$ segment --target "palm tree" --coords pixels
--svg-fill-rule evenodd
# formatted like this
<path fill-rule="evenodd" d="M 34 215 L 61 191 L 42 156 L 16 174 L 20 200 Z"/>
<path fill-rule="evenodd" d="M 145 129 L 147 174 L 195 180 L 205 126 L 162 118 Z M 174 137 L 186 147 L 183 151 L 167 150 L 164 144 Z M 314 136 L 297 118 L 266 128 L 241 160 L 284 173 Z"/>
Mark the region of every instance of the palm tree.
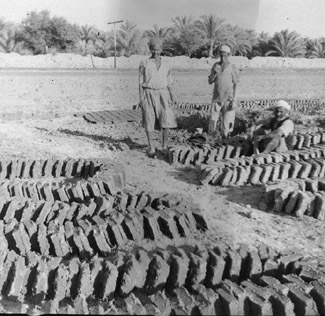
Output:
<path fill-rule="evenodd" d="M 213 57 L 213 53 L 214 47 L 219 45 L 225 43 L 226 39 L 231 36 L 230 32 L 226 29 L 225 20 L 211 15 L 205 15 L 201 16 L 201 20 L 197 21 L 196 24 L 197 29 L 201 31 L 209 45 L 209 58 Z"/>
<path fill-rule="evenodd" d="M 19 32 L 17 29 L 9 28 L 5 30 L 3 30 L 0 34 L 0 46 L 6 53 L 10 53 L 15 51 L 18 43 L 21 41 L 21 37 Z"/>
<path fill-rule="evenodd" d="M 120 54 L 123 54 L 128 57 L 135 53 L 139 50 L 139 47 L 140 39 L 142 35 L 141 33 L 135 24 L 129 21 L 125 21 L 117 32 L 117 41 L 118 47 L 117 47 L 120 52 Z"/>
<path fill-rule="evenodd" d="M 86 56 L 89 52 L 92 55 L 94 47 L 93 47 L 96 40 L 96 31 L 94 27 L 95 26 L 91 26 L 85 25 L 86 26 L 81 26 L 80 31 L 80 40 L 84 42 L 84 53 Z"/>
<path fill-rule="evenodd" d="M 256 44 L 256 36 L 254 32 L 250 30 L 246 30 L 238 26 L 233 26 L 229 24 L 226 26 L 231 34 L 232 35 L 228 38 L 227 38 L 225 43 L 229 45 L 232 49 L 233 55 L 247 56 L 251 51 L 254 44 Z"/>
<path fill-rule="evenodd" d="M 95 42 L 96 52 L 96 56 L 98 56 L 104 58 L 109 57 L 114 44 L 113 41 L 113 35 L 107 32 L 103 32 L 98 34 L 97 39 Z"/>
<path fill-rule="evenodd" d="M 307 48 L 306 57 L 311 58 L 325 58 L 325 38 L 319 38 L 319 39 L 307 41 Z"/>
<path fill-rule="evenodd" d="M 275 55 L 273 56 L 290 57 L 304 57 L 305 53 L 305 44 L 303 38 L 297 33 L 293 31 L 289 33 L 289 30 L 285 30 L 280 32 L 276 32 L 272 39 L 269 41 L 270 49 L 266 54 L 266 56 Z"/>
<path fill-rule="evenodd" d="M 146 30 L 143 35 L 149 39 L 160 39 L 163 43 L 167 41 L 169 38 L 172 31 L 173 30 L 169 27 L 160 27 L 156 24 L 154 24 L 152 30 Z"/>
<path fill-rule="evenodd" d="M 180 16 L 182 17 L 177 16 L 174 20 L 173 18 L 172 21 L 174 25 L 174 29 L 179 32 L 188 32 L 192 30 L 193 30 L 194 25 L 194 21 L 192 16 Z"/>

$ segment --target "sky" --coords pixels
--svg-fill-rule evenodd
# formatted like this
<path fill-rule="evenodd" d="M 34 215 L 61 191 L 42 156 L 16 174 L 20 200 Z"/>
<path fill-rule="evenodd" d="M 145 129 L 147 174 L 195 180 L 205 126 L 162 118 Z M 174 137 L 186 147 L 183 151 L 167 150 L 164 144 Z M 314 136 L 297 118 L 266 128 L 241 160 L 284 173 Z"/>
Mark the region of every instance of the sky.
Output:
<path fill-rule="evenodd" d="M 255 30 L 259 32 L 263 31 L 273 35 L 274 32 L 286 29 L 297 32 L 303 36 L 307 36 L 313 38 L 325 36 L 325 20 L 323 16 L 325 12 L 325 0 L 0 0 L 0 15 L 5 21 L 19 23 L 32 11 L 49 10 L 52 16 L 63 16 L 71 23 L 76 23 L 80 25 L 92 25 L 103 31 L 109 31 L 113 26 L 106 23 L 121 20 L 128 20 L 136 24 L 141 30 L 150 29 L 157 23 L 159 27 L 172 25 L 172 19 L 178 16 L 191 15 L 195 18 L 212 14 L 225 19 L 232 24 Z"/>

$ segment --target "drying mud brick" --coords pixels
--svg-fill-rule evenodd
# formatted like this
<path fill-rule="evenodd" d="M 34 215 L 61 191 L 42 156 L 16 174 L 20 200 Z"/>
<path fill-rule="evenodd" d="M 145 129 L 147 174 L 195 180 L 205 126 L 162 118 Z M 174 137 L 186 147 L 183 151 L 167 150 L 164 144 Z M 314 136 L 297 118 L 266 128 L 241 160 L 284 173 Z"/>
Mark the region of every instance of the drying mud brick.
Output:
<path fill-rule="evenodd" d="M 106 222 L 107 226 L 106 227 L 107 232 L 112 245 L 123 246 L 127 241 L 128 240 L 126 235 L 121 225 L 119 225 L 115 223 L 111 220 L 107 219 Z"/>
<path fill-rule="evenodd" d="M 301 162 L 303 166 L 302 167 L 298 175 L 298 178 L 304 179 L 308 178 L 309 175 L 311 170 L 312 166 L 309 162 Z"/>
<path fill-rule="evenodd" d="M 24 258 L 19 256 L 17 259 L 18 260 L 13 263 L 14 268 L 11 276 L 12 278 L 9 286 L 8 291 L 7 297 L 10 299 L 14 299 L 16 300 L 21 299 L 21 292 L 23 284 L 24 276 L 24 275 L 26 271 L 26 267 L 24 262 Z"/>
<path fill-rule="evenodd" d="M 39 304 L 45 299 L 48 289 L 48 268 L 46 263 L 44 259 L 40 259 L 36 267 L 36 272 L 32 282 L 30 286 L 31 288 L 31 298 L 33 303 L 35 304 Z"/>
<path fill-rule="evenodd" d="M 318 191 L 318 179 L 306 179 L 305 181 L 304 179 L 306 186 L 306 191 L 309 191 L 313 193 L 317 193 Z"/>
<path fill-rule="evenodd" d="M 271 259 L 267 259 L 265 263 L 264 262 L 263 270 L 263 274 L 266 276 L 276 277 L 278 274 L 278 272 L 280 265 L 281 264 Z"/>
<path fill-rule="evenodd" d="M 295 305 L 294 310 L 298 315 L 317 315 L 318 313 L 316 305 L 314 301 L 311 296 L 303 292 L 303 291 L 293 284 L 289 284 L 287 285 L 289 290 L 288 296 L 294 304 Z"/>
<path fill-rule="evenodd" d="M 108 242 L 108 241 L 105 237 L 105 235 L 102 227 L 97 225 L 93 225 L 92 235 L 95 241 L 100 253 L 99 254 L 104 257 L 111 253 L 111 247 Z"/>
<path fill-rule="evenodd" d="M 150 301 L 155 305 L 156 305 L 159 311 L 159 315 L 166 316 L 171 314 L 171 303 L 164 293 L 162 293 L 158 292 L 150 296 L 149 297 Z M 134 314 L 140 315 L 140 313 L 136 313 Z"/>
<path fill-rule="evenodd" d="M 230 280 L 234 282 L 238 282 L 240 273 L 242 260 L 241 257 L 238 252 L 230 250 L 229 250 L 225 259 L 225 266 L 223 260 L 224 260 L 221 256 L 217 257 L 220 262 L 220 268 L 223 272 L 222 278 L 225 278 Z"/>
<path fill-rule="evenodd" d="M 307 209 L 305 213 L 305 215 L 312 216 L 313 216 L 313 215 L 315 208 L 315 202 L 316 198 L 315 194 L 312 193 L 308 191 L 306 193 L 308 196 L 310 200 L 310 204 L 309 202 Z"/>
<path fill-rule="evenodd" d="M 70 253 L 70 248 L 65 239 L 63 226 L 60 226 L 59 231 L 56 233 L 50 235 L 49 237 L 54 248 L 55 255 L 59 257 L 64 257 Z"/>
<path fill-rule="evenodd" d="M 318 177 L 320 173 L 321 169 L 321 165 L 315 160 L 310 162 L 312 166 L 311 171 L 309 175 L 310 178 Z"/>
<path fill-rule="evenodd" d="M 146 293 L 149 295 L 153 294 L 154 292 L 162 290 L 167 280 L 168 274 L 169 276 L 170 267 L 166 261 L 160 256 L 158 254 L 154 254 L 150 263 L 146 281 L 145 286 Z"/>
<path fill-rule="evenodd" d="M 299 195 L 298 191 L 293 191 L 289 196 L 288 201 L 283 209 L 284 212 L 288 214 L 292 214 L 292 212 L 296 209 L 296 205 L 297 205 L 299 199 Z"/>
<path fill-rule="evenodd" d="M 245 314 L 258 315 L 273 315 L 271 303 L 262 296 L 256 293 L 247 287 L 246 289 L 248 301 L 248 312 L 247 310 Z"/>
<path fill-rule="evenodd" d="M 46 219 L 51 212 L 52 210 L 53 203 L 49 202 L 45 202 L 41 207 L 40 211 L 37 217 L 38 218 L 33 218 L 37 225 L 44 224 L 46 220 Z"/>
<path fill-rule="evenodd" d="M 247 297 L 245 290 L 240 286 L 233 282 L 229 280 L 224 280 L 222 283 L 221 287 L 229 293 L 230 293 L 236 298 L 238 305 L 238 315 L 244 315 L 245 313 L 245 307 L 246 295 Z"/>
<path fill-rule="evenodd" d="M 46 177 L 50 177 L 52 176 L 52 172 L 54 161 L 50 159 L 47 159 L 44 164 L 42 171 L 43 176 Z"/>
<path fill-rule="evenodd" d="M 234 172 L 234 168 L 225 167 L 224 169 L 223 167 L 223 172 L 222 179 L 220 181 L 220 185 L 223 186 L 228 186 L 230 181 L 232 177 Z"/>
<path fill-rule="evenodd" d="M 19 203 L 19 199 L 15 198 L 11 198 L 7 203 L 7 208 L 3 207 L 1 213 L 1 218 L 5 224 L 7 223 L 14 218 L 15 213 L 17 208 L 18 208 L 20 201 Z"/>
<path fill-rule="evenodd" d="M 263 171 L 263 169 L 258 165 L 253 165 L 251 168 L 251 173 L 248 182 L 252 184 L 258 184 L 259 182 L 260 177 Z"/>
<path fill-rule="evenodd" d="M 235 165 L 232 169 L 232 175 L 230 180 L 228 184 L 228 185 L 233 186 L 237 184 L 238 178 L 238 171 L 236 166 Z"/>
<path fill-rule="evenodd" d="M 100 276 L 98 284 L 98 295 L 100 299 L 104 299 L 109 298 L 114 294 L 116 288 L 116 284 L 118 275 L 118 271 L 115 265 L 113 264 L 108 260 L 104 260 L 103 268 L 99 275 Z"/>
<path fill-rule="evenodd" d="M 11 161 L 5 160 L 1 160 L 0 163 L 0 180 L 8 179 L 10 175 L 10 172 L 9 174 L 8 169 L 10 162 Z"/>
<path fill-rule="evenodd" d="M 315 203 L 314 208 L 313 217 L 320 220 L 324 220 L 325 218 L 325 195 L 323 194 L 316 194 L 315 199 Z"/>
<path fill-rule="evenodd" d="M 74 177 L 78 178 L 82 177 L 84 170 L 84 165 L 85 161 L 84 159 L 80 159 L 77 161 Z"/>
<path fill-rule="evenodd" d="M 152 240 L 159 240 L 163 238 L 163 236 L 161 232 L 157 221 L 158 215 L 154 213 L 149 211 L 149 208 L 146 208 L 146 212 L 143 213 L 143 217 L 144 227 L 145 238 L 148 238 Z"/>
<path fill-rule="evenodd" d="M 289 177 L 294 179 L 297 178 L 303 166 L 301 163 L 294 161 L 291 162 L 291 167 L 289 171 Z"/>
<path fill-rule="evenodd" d="M 208 287 L 213 287 L 217 286 L 221 283 L 226 263 L 223 257 L 220 256 L 212 252 L 209 252 L 209 257 L 207 267 L 205 282 Z"/>
<path fill-rule="evenodd" d="M 227 289 L 223 288 L 219 288 L 217 291 L 218 294 L 220 299 L 221 307 L 220 305 L 221 308 L 220 313 L 221 311 L 221 315 L 238 315 L 239 310 L 238 301 L 231 292 Z"/>
<path fill-rule="evenodd" d="M 119 294 L 123 297 L 127 296 L 134 288 L 137 274 L 137 271 L 139 267 L 139 264 L 134 255 L 131 255 L 131 256 L 127 258 L 124 267 L 122 276 L 118 290 Z"/>
<path fill-rule="evenodd" d="M 142 289 L 145 285 L 148 269 L 149 269 L 150 259 L 147 252 L 141 249 L 138 249 L 135 257 L 138 263 L 138 267 L 137 272 L 134 283 L 134 287 L 138 289 Z"/>
<path fill-rule="evenodd" d="M 279 270 L 282 274 L 284 273 L 286 274 L 293 273 L 293 267 L 295 262 L 303 258 L 303 255 L 302 255 L 298 253 L 292 253 L 294 254 L 289 254 L 281 257 L 279 263 L 280 263 Z"/>
<path fill-rule="evenodd" d="M 294 274 L 286 274 L 288 275 L 283 275 L 283 281 L 286 283 L 290 283 L 294 284 L 304 291 L 305 293 L 309 294 L 313 287 L 312 285 L 307 283 L 298 276 Z"/>
<path fill-rule="evenodd" d="M 55 270 L 53 283 L 51 284 L 50 285 L 52 291 L 51 291 L 53 296 L 53 300 L 61 301 L 62 300 L 66 297 L 66 292 L 69 275 L 68 269 L 63 265 L 59 265 L 57 269 Z"/>
<path fill-rule="evenodd" d="M 295 208 L 295 214 L 297 217 L 301 217 L 304 215 L 308 208 L 311 202 L 309 196 L 305 192 L 299 191 L 298 192 L 298 201 Z"/>
<path fill-rule="evenodd" d="M 263 170 L 260 177 L 260 181 L 261 183 L 265 183 L 268 182 L 270 177 L 273 170 L 273 165 L 271 164 L 264 164 L 266 165 L 261 165 L 261 166 Z"/>
<path fill-rule="evenodd" d="M 225 151 L 226 151 L 226 147 L 225 146 L 221 146 L 217 148 L 218 152 L 216 156 L 216 159 L 214 160 L 218 161 L 224 159 Z"/>
<path fill-rule="evenodd" d="M 32 178 L 37 179 L 42 177 L 42 172 L 44 161 L 42 160 L 35 160 L 31 166 L 31 174 Z"/>
<path fill-rule="evenodd" d="M 282 212 L 282 209 L 283 211 L 288 200 L 288 198 L 291 192 L 292 192 L 295 190 L 291 187 L 286 187 L 288 188 L 280 189 L 276 189 L 274 195 L 274 204 L 273 211 L 276 212 Z"/>
<path fill-rule="evenodd" d="M 70 203 L 69 197 L 68 197 L 67 193 L 63 187 L 56 189 L 55 192 L 57 196 L 59 201 L 63 202 Z"/>
<path fill-rule="evenodd" d="M 290 163 L 281 163 L 280 166 L 280 173 L 279 180 L 284 180 L 289 178 L 289 172 L 291 165 Z"/>
<path fill-rule="evenodd" d="M 76 165 L 76 160 L 72 159 L 68 159 L 64 165 L 64 168 L 63 173 L 66 178 L 72 177 L 73 175 L 74 169 L 75 163 Z"/>
<path fill-rule="evenodd" d="M 203 282 L 206 276 L 207 270 L 207 261 L 206 259 L 192 253 L 189 256 L 190 260 L 188 273 L 186 283 L 187 287 L 191 288 L 193 287 L 194 288 L 199 284 Z"/>
<path fill-rule="evenodd" d="M 184 286 L 186 281 L 189 265 L 190 260 L 183 249 L 178 249 L 172 256 L 170 262 L 170 273 L 169 277 L 167 281 L 167 285 L 166 287 L 170 290 Z"/>
<path fill-rule="evenodd" d="M 318 312 L 320 315 L 324 315 L 325 313 L 325 289 L 324 284 L 318 281 L 314 281 L 310 283 L 313 287 L 313 288 L 310 293 L 310 294 L 315 302 L 317 307 Z"/>
<path fill-rule="evenodd" d="M 89 265 L 87 262 L 82 262 L 81 266 L 80 266 L 77 278 L 77 290 L 78 296 L 81 296 L 85 298 L 89 297 L 92 293 L 93 289 L 91 285 L 91 273 Z"/>
<path fill-rule="evenodd" d="M 257 251 L 255 250 L 251 250 L 248 254 L 247 267 L 248 265 L 248 275 L 250 279 L 254 282 L 257 282 L 259 279 L 262 273 L 262 263 L 259 256 Z"/>
<path fill-rule="evenodd" d="M 62 173 L 63 169 L 64 161 L 62 160 L 57 160 L 54 165 L 53 171 L 52 175 L 56 178 L 62 177 L 60 176 L 62 175 L 63 177 L 63 171 Z"/>

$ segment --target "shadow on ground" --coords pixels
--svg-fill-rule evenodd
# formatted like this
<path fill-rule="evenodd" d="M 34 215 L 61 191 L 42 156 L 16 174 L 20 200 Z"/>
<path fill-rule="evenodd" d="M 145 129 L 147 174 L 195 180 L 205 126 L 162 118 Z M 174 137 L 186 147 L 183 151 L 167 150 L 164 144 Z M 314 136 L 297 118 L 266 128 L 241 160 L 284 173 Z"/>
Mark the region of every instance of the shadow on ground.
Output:
<path fill-rule="evenodd" d="M 112 143 L 122 143 L 126 144 L 129 148 L 130 149 L 142 149 L 147 147 L 147 145 L 142 144 L 135 142 L 128 136 L 124 138 L 119 138 L 121 139 L 98 135 L 89 134 L 82 132 L 78 131 L 74 131 L 67 129 L 58 129 L 58 132 L 68 135 L 85 137 L 95 141 L 101 141 L 109 144 Z"/>
<path fill-rule="evenodd" d="M 170 176 L 174 177 L 174 179 L 182 181 L 189 184 L 200 185 L 201 185 L 199 178 L 199 172 L 200 172 L 199 168 L 195 167 L 175 167 L 175 171 L 172 171 L 168 173 Z"/>

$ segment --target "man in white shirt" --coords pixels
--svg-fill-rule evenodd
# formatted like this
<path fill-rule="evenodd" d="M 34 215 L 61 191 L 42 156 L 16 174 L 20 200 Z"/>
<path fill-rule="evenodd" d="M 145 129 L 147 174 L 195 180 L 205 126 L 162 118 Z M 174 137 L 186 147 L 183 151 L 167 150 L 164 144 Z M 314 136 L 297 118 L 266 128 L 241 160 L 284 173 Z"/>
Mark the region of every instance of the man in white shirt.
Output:
<path fill-rule="evenodd" d="M 151 52 L 150 58 L 141 62 L 139 68 L 139 89 L 140 103 L 143 114 L 143 127 L 145 128 L 149 145 L 148 156 L 153 158 L 155 155 L 155 147 L 153 141 L 153 133 L 154 129 L 162 129 L 162 149 L 163 153 L 167 152 L 169 128 L 177 128 L 176 119 L 170 104 L 175 103 L 175 98 L 172 89 L 172 81 L 170 69 L 164 64 L 162 62 L 160 54 L 162 49 L 162 42 L 158 39 L 154 39 L 149 42 L 149 48 Z"/>
<path fill-rule="evenodd" d="M 291 108 L 290 104 L 283 100 L 279 100 L 276 104 L 273 111 L 274 113 L 274 117 L 267 120 L 259 123 L 260 127 L 256 129 L 253 136 L 253 140 L 254 152 L 256 154 L 261 152 L 268 153 L 273 151 L 278 152 L 283 152 L 288 151 L 288 149 L 285 138 L 289 135 L 293 133 L 294 129 L 294 125 L 293 121 L 289 117 L 289 115 Z"/>

